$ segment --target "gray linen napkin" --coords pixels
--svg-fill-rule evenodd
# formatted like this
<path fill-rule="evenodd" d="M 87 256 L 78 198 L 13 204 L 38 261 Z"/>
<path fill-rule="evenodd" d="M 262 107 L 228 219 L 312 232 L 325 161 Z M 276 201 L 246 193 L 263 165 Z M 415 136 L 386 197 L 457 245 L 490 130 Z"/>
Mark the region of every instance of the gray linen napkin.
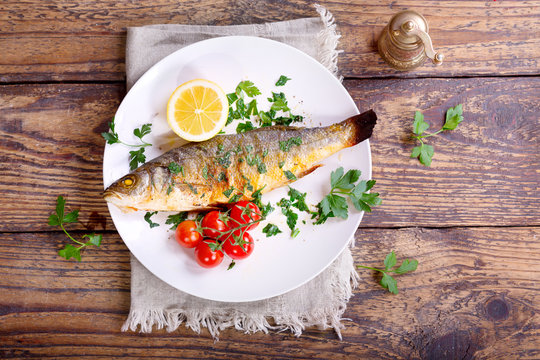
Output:
<path fill-rule="evenodd" d="M 261 301 L 238 303 L 229 303 L 206 300 L 187 294 L 168 285 L 153 275 L 132 254 L 131 259 L 131 310 L 122 330 L 136 330 L 140 324 L 140 332 L 151 332 L 154 325 L 159 329 L 165 327 L 170 332 L 183 324 L 200 334 L 201 327 L 207 327 L 211 335 L 217 340 L 219 331 L 231 327 L 248 333 L 271 330 L 289 330 L 299 337 L 305 327 L 316 326 L 322 329 L 333 328 L 341 339 L 341 320 L 357 278 L 350 249 L 346 248 L 340 256 L 325 270 L 315 278 L 304 285 L 285 294 Z M 253 25 L 213 26 L 183 25 L 153 25 L 128 29 L 126 56 L 127 84 L 129 88 L 154 64 L 166 56 L 183 47 L 198 41 L 220 36 L 237 35 L 259 36 L 283 42 L 300 49 L 320 62 L 337 76 L 337 58 L 339 53 L 336 49 L 339 37 L 332 15 L 319 5 L 314 5 L 321 18 L 308 18 L 282 22 Z"/>

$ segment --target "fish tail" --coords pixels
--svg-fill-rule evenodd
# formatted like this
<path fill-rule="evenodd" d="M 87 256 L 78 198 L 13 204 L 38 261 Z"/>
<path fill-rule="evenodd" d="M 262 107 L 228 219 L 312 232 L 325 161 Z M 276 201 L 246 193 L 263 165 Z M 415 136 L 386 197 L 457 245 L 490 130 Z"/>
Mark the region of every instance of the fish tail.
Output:
<path fill-rule="evenodd" d="M 349 146 L 353 146 L 371 137 L 374 127 L 376 123 L 377 119 L 376 113 L 372 110 L 369 110 L 361 114 L 353 116 L 342 122 L 343 125 L 350 129 L 351 136 L 349 138 Z"/>

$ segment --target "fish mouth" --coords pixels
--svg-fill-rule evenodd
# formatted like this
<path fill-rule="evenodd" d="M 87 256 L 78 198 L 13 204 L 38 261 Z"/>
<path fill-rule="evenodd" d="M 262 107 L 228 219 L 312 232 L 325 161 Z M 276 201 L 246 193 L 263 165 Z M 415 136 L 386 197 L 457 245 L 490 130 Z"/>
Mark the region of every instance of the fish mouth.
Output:
<path fill-rule="evenodd" d="M 109 201 L 113 199 L 121 199 L 121 196 L 116 192 L 112 190 L 106 189 L 102 194 L 103 198 L 107 201 Z"/>

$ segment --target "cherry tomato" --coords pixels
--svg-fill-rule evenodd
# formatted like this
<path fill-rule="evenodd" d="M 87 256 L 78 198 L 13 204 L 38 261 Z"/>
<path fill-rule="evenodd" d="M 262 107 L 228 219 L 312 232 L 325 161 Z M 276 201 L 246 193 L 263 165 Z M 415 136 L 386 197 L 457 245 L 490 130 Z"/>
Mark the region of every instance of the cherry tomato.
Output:
<path fill-rule="evenodd" d="M 192 248 L 196 247 L 199 242 L 203 239 L 202 235 L 196 231 L 197 227 L 196 221 L 189 220 L 185 220 L 178 225 L 175 234 L 176 241 L 182 246 L 186 248 Z"/>
<path fill-rule="evenodd" d="M 233 236 L 228 237 L 226 241 L 223 244 L 223 250 L 227 255 L 233 259 L 238 260 L 244 259 L 248 257 L 253 252 L 254 248 L 254 242 L 252 236 L 248 232 L 244 232 L 243 239 L 245 243 L 241 246 L 242 245 L 233 245 L 235 242 Z"/>
<path fill-rule="evenodd" d="M 205 239 L 199 243 L 194 250 L 197 263 L 201 266 L 205 268 L 212 268 L 217 266 L 223 261 L 224 253 L 220 250 L 214 251 L 210 249 L 208 243 L 217 243 L 216 240 L 209 239 Z"/>
<path fill-rule="evenodd" d="M 260 210 L 257 205 L 251 202 L 247 201 L 240 201 L 235 204 L 231 211 L 231 215 L 230 216 L 233 221 L 230 227 L 234 227 L 238 226 L 237 224 L 241 225 L 249 223 L 261 219 L 261 214 Z M 257 227 L 259 223 L 248 225 L 247 230 L 251 230 Z"/>
<path fill-rule="evenodd" d="M 209 228 L 207 229 L 203 229 L 204 236 L 212 239 L 216 239 L 221 240 L 225 235 L 221 234 L 229 229 L 227 225 L 220 218 L 219 220 L 220 212 L 218 211 L 211 211 L 205 215 L 203 219 L 201 224 L 203 228 Z"/>

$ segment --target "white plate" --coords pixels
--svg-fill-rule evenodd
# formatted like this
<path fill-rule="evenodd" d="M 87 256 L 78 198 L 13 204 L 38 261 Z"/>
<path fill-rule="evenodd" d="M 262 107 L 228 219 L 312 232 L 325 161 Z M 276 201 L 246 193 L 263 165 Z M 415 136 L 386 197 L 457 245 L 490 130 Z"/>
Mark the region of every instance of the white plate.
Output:
<path fill-rule="evenodd" d="M 133 135 L 133 129 L 152 122 L 152 132 L 144 139 L 154 145 L 146 150 L 147 161 L 182 143 L 168 128 L 166 117 L 166 102 L 175 88 L 186 81 L 197 78 L 209 79 L 219 84 L 227 93 L 232 92 L 241 80 L 251 80 L 263 92 L 258 98 L 260 110 L 268 110 L 266 99 L 273 92 L 284 92 L 294 113 L 306 116 L 305 126 L 327 125 L 338 122 L 358 113 L 355 103 L 340 82 L 325 68 L 311 57 L 293 47 L 274 41 L 260 38 L 239 36 L 215 38 L 196 43 L 179 50 L 163 59 L 144 74 L 124 98 L 115 116 L 116 129 L 122 141 L 135 144 L 139 141 Z M 255 252 L 247 259 L 238 262 L 232 270 L 226 271 L 230 262 L 227 257 L 219 267 L 212 269 L 203 269 L 195 262 L 192 249 L 181 248 L 174 240 L 174 234 L 164 222 L 169 213 L 159 213 L 151 219 L 161 225 L 151 230 L 143 218 L 145 212 L 124 214 L 113 205 L 108 206 L 116 228 L 127 246 L 137 259 L 156 276 L 177 289 L 202 298 L 220 301 L 241 302 L 259 300 L 283 294 L 305 283 L 323 271 L 344 249 L 360 223 L 363 214 L 351 207 L 348 220 L 330 219 L 323 225 L 313 225 L 306 213 L 299 217 L 300 234 L 293 240 L 279 207 L 267 219 L 278 226 L 284 233 L 268 238 L 261 231 L 265 222 L 251 233 L 256 240 Z M 341 151 L 326 159 L 322 168 L 292 184 L 294 188 L 307 193 L 307 204 L 316 205 L 330 189 L 330 172 L 340 166 L 362 170 L 362 179 L 371 178 L 371 160 L 369 142 L 365 142 Z M 121 144 L 105 146 L 103 168 L 105 188 L 129 171 L 129 148 Z M 287 187 L 263 195 L 263 201 L 275 203 L 287 194 Z M 282 73 L 292 79 L 284 87 L 275 87 L 275 83 Z M 235 125 L 229 127 L 227 132 L 234 132 Z"/>

